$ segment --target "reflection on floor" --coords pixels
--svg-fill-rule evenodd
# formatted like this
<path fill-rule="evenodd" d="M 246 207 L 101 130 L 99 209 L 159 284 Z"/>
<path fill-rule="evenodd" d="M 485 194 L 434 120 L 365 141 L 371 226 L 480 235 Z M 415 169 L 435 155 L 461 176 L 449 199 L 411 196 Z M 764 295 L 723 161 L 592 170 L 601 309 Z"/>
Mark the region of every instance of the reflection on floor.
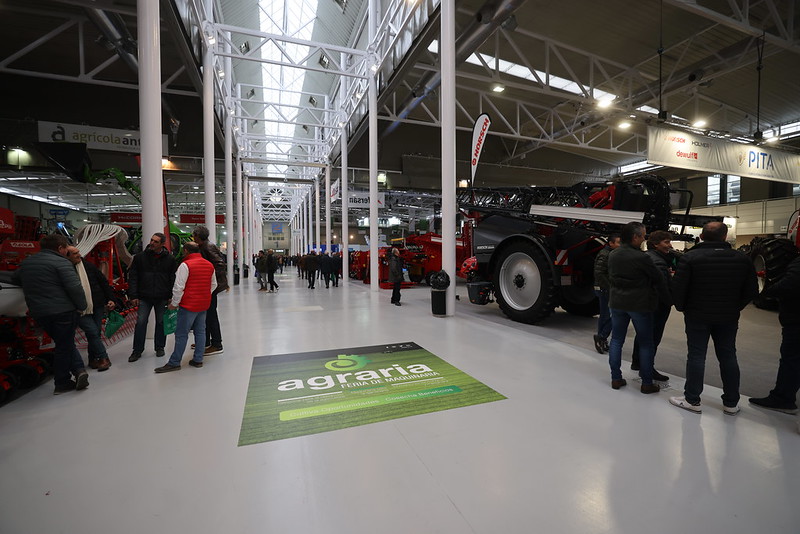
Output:
<path fill-rule="evenodd" d="M 179 372 L 157 375 L 152 372 L 159 364 L 150 346 L 141 360 L 128 364 L 129 342 L 112 348 L 113 367 L 106 373 L 92 372 L 89 390 L 54 397 L 49 383 L 0 409 L 0 529 L 4 534 L 45 533 L 368 533 L 748 533 L 796 534 L 800 520 L 800 441 L 794 417 L 747 407 L 736 417 L 723 416 L 719 389 L 706 387 L 702 416 L 668 405 L 669 390 L 656 395 L 641 395 L 628 370 L 629 387 L 612 391 L 606 363 L 595 351 L 464 313 L 445 319 L 432 317 L 427 289 L 403 290 L 403 307 L 389 305 L 389 291 L 372 292 L 363 283 L 309 290 L 289 271 L 277 279 L 282 288 L 276 293 L 257 292 L 251 279 L 220 298 L 225 353 L 208 357 L 202 370 L 185 366 Z M 382 344 L 411 340 L 506 396 L 506 400 L 267 443 L 237 447 L 252 359 L 256 356 Z M 673 379 L 673 390 L 681 392 L 682 380 Z"/>

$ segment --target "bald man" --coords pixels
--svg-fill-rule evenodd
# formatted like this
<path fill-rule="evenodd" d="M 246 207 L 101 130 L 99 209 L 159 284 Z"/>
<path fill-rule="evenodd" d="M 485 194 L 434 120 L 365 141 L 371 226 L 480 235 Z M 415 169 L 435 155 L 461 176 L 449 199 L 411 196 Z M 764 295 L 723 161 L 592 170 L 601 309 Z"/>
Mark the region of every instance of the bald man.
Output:
<path fill-rule="evenodd" d="M 722 222 L 711 222 L 706 224 L 701 235 L 702 242 L 683 255 L 677 267 L 672 286 L 675 309 L 684 313 L 685 329 L 688 346 L 684 397 L 670 397 L 670 404 L 694 413 L 702 413 L 700 394 L 703 390 L 705 363 L 709 339 L 713 340 L 723 385 L 723 412 L 727 415 L 737 415 L 738 409 L 740 376 L 735 347 L 740 311 L 758 294 L 757 279 L 753 263 L 744 253 L 735 250 L 726 242 L 727 228 Z"/>

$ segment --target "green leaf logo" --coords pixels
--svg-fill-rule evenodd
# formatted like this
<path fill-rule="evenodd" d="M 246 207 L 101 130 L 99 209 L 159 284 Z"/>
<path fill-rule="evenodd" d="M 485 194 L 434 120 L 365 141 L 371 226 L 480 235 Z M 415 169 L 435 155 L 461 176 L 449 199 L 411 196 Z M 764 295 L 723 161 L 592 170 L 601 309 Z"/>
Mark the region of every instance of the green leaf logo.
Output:
<path fill-rule="evenodd" d="M 336 360 L 331 360 L 325 364 L 325 368 L 332 371 L 349 370 L 357 370 L 366 366 L 371 361 L 364 357 L 357 355 L 350 355 L 340 354 Z"/>

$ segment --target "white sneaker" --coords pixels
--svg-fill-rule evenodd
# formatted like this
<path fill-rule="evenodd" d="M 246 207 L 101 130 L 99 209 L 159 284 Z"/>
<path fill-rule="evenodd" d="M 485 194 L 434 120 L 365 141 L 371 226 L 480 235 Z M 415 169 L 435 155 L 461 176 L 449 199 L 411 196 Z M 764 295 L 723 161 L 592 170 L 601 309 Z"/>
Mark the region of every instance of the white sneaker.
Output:
<path fill-rule="evenodd" d="M 740 409 L 737 404 L 737 406 L 731 407 L 724 406 L 723 409 L 723 413 L 726 415 L 733 416 L 737 415 L 740 411 Z"/>
<path fill-rule="evenodd" d="M 673 405 L 686 410 L 696 413 L 700 414 L 702 411 L 700 403 L 695 405 L 690 403 L 683 397 L 670 397 L 669 402 Z"/>

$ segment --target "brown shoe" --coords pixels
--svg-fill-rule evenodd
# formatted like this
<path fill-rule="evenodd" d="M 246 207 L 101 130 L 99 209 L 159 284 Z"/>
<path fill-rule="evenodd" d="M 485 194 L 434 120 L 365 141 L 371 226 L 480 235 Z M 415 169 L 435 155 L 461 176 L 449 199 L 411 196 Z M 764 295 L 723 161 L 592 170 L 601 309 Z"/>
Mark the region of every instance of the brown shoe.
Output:
<path fill-rule="evenodd" d="M 645 385 L 643 384 L 640 389 L 641 393 L 646 394 L 658 393 L 660 390 L 660 386 L 657 384 L 651 384 Z"/>
<path fill-rule="evenodd" d="M 97 369 L 100 367 L 100 363 L 102 359 L 92 359 L 94 360 L 90 360 L 88 364 L 91 369 Z"/>
<path fill-rule="evenodd" d="M 624 386 L 626 386 L 627 382 L 625 379 L 619 379 L 617 380 L 612 380 L 611 385 L 613 389 L 617 390 Z"/>
<path fill-rule="evenodd" d="M 105 371 L 109 369 L 111 365 L 109 358 L 103 358 L 96 361 L 97 365 L 96 367 L 91 365 L 92 364 L 89 365 L 96 369 L 100 372 Z"/>

